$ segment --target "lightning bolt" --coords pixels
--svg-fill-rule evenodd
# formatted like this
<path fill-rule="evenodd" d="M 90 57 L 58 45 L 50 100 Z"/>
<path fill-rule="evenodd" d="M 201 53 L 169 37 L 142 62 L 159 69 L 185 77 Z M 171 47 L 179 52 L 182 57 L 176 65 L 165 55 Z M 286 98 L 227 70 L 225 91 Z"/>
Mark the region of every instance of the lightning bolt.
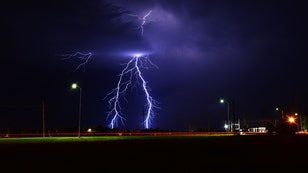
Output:
<path fill-rule="evenodd" d="M 150 128 L 152 118 L 154 117 L 154 113 L 153 109 L 158 108 L 157 104 L 158 102 L 152 98 L 150 94 L 150 90 L 141 72 L 141 68 L 145 68 L 147 69 L 151 66 L 158 67 L 149 60 L 148 56 L 135 55 L 125 66 L 125 67 L 120 74 L 118 82 L 116 87 L 109 93 L 108 93 L 104 99 L 109 98 L 108 102 L 111 109 L 108 113 L 107 119 L 112 116 L 109 126 L 112 129 L 118 126 L 118 121 L 120 120 L 124 126 L 124 121 L 126 120 L 122 115 L 120 103 L 120 97 L 122 96 L 124 100 L 128 101 L 125 97 L 125 94 L 130 85 L 132 85 L 132 81 L 136 78 L 136 83 L 142 86 L 142 88 L 145 94 L 146 100 L 146 111 L 145 118 L 143 123 L 147 129 Z"/>
<path fill-rule="evenodd" d="M 80 67 L 81 69 L 82 67 L 85 72 L 85 67 L 89 60 L 92 56 L 92 52 L 86 53 L 77 52 L 73 54 L 65 54 L 59 55 L 57 56 L 61 56 L 66 57 L 62 59 L 65 60 L 72 59 L 76 59 L 78 60 L 78 64 L 74 70 L 72 71 L 76 71 L 80 69 Z"/>
<path fill-rule="evenodd" d="M 154 116 L 153 108 L 159 108 L 156 106 L 156 102 L 149 93 L 149 89 L 147 85 L 147 83 L 144 79 L 141 72 L 138 64 L 139 60 L 139 57 L 137 56 L 136 55 L 135 66 L 139 77 L 142 81 L 142 87 L 144 91 L 146 96 L 147 104 L 146 103 L 147 108 L 146 117 L 143 123 L 144 123 L 146 129 L 148 129 L 150 126 L 151 120 Z M 146 59 L 146 60 L 150 62 L 149 59 Z"/>
<path fill-rule="evenodd" d="M 152 10 L 148 11 L 143 17 L 140 17 L 140 16 L 136 14 L 132 14 L 128 13 L 127 15 L 132 17 L 136 17 L 137 19 L 141 21 L 141 23 L 139 27 L 137 27 L 141 29 L 141 36 L 143 36 L 144 30 L 144 26 L 146 23 L 146 19 L 152 12 Z"/>
<path fill-rule="evenodd" d="M 142 75 L 141 68 L 149 69 L 149 65 L 158 68 L 155 64 L 151 62 L 147 56 L 134 55 L 132 59 L 127 63 L 125 67 L 120 74 L 118 82 L 116 87 L 109 93 L 108 93 L 104 99 L 109 98 L 108 102 L 111 109 L 107 114 L 107 121 L 111 116 L 111 120 L 109 126 L 112 129 L 118 126 L 118 121 L 121 121 L 124 126 L 125 119 L 121 111 L 120 98 L 122 96 L 124 100 L 128 100 L 124 97 L 127 90 L 132 83 L 133 78 L 135 77 L 137 82 L 142 88 L 145 94 L 146 102 L 145 106 L 146 110 L 144 113 L 145 119 L 142 121 L 146 129 L 149 129 L 151 125 L 151 121 L 154 117 L 154 113 L 153 109 L 158 108 L 157 104 L 158 102 L 152 98 L 150 94 L 150 90 L 147 84 L 148 84 Z M 143 36 L 144 30 L 144 26 L 146 22 L 147 17 L 153 12 L 151 10 L 142 17 L 134 14 L 127 14 L 137 18 L 142 21 L 140 25 L 141 31 L 141 36 Z"/>
<path fill-rule="evenodd" d="M 151 14 L 152 10 L 151 10 L 143 17 L 142 18 L 142 22 L 140 27 L 141 29 L 141 37 L 143 35 L 144 31 L 144 26 L 146 22 L 146 18 Z"/>

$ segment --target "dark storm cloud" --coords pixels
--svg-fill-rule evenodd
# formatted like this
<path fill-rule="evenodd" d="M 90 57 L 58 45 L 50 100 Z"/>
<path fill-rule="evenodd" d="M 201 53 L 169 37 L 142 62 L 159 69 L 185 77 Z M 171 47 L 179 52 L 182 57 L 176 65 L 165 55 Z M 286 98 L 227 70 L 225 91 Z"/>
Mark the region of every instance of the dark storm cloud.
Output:
<path fill-rule="evenodd" d="M 115 4 L 120 5 L 128 10 L 132 14 L 137 15 L 142 18 L 146 13 L 152 10 L 152 12 L 146 19 L 144 27 L 144 33 L 143 38 L 148 41 L 152 49 L 159 53 L 163 53 L 166 56 L 179 56 L 188 55 L 193 58 L 200 56 L 201 51 L 198 42 L 203 39 L 206 34 L 201 32 L 204 28 L 204 24 L 199 23 L 198 21 L 190 17 L 192 16 L 186 16 L 189 14 L 186 9 L 183 8 L 184 4 L 180 1 L 176 3 L 171 4 L 158 1 L 138 1 L 140 2 L 132 1 L 134 2 L 113 1 Z M 123 20 L 126 21 L 132 16 L 124 13 L 123 16 Z M 180 7 L 175 12 L 174 6 Z M 141 23 L 141 21 L 135 20 L 136 24 Z M 191 34 L 195 33 L 196 35 Z"/>
<path fill-rule="evenodd" d="M 272 45 L 273 49 L 277 44 L 281 44 L 289 38 L 284 37 L 285 32 L 293 32 L 291 24 L 300 25 L 295 21 L 299 20 L 292 8 L 293 3 L 281 1 L 277 3 L 274 1 L 215 1 L 177 1 L 176 3 L 173 1 L 139 1 L 111 1 L 116 4 L 136 15 L 143 16 L 147 11 L 152 10 L 151 14 L 147 19 L 144 38 L 151 44 L 153 49 L 178 56 L 184 56 L 192 58 L 201 58 L 204 54 L 208 57 L 212 57 L 218 53 L 227 55 L 242 52 L 248 49 L 261 49 Z M 130 18 L 127 15 L 125 19 Z"/>
<path fill-rule="evenodd" d="M 224 61 L 229 62 L 228 56 L 238 57 L 243 50 L 242 45 L 251 44 L 249 37 L 253 37 L 252 33 L 246 36 L 241 34 L 243 33 L 240 24 L 250 22 L 248 20 L 232 19 L 233 11 L 229 9 L 224 9 L 226 5 L 232 5 L 232 3 L 221 2 L 216 4 L 205 1 L 177 1 L 176 3 L 169 1 L 132 1 L 134 2 L 112 1 L 116 4 L 139 16 L 142 16 L 152 9 L 152 13 L 148 17 L 144 27 L 144 32 L 143 39 L 147 41 L 156 54 L 160 55 L 162 59 L 168 62 L 176 62 L 177 64 L 198 63 L 202 62 L 207 64 L 211 64 Z M 126 21 L 131 17 L 124 14 L 123 20 Z M 140 21 L 136 21 L 135 22 L 140 23 Z"/>

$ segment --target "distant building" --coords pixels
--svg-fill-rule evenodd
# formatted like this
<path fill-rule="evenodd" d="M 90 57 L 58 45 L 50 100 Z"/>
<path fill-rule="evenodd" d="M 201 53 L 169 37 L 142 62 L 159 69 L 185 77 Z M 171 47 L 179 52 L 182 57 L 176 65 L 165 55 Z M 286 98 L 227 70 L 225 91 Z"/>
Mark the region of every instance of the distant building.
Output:
<path fill-rule="evenodd" d="M 231 131 L 229 132 L 238 131 L 242 131 L 241 126 L 239 118 L 237 122 L 230 122 L 230 127 L 227 122 L 226 120 L 225 125 L 224 127 L 226 131 Z"/>
<path fill-rule="evenodd" d="M 267 133 L 267 131 L 268 131 L 266 127 L 251 127 L 253 128 L 248 128 L 248 132 L 252 132 L 259 133 L 257 132 L 263 133 Z"/>
<path fill-rule="evenodd" d="M 258 119 L 250 120 L 244 119 L 241 124 L 243 131 L 256 132 L 266 132 L 270 129 L 268 128 L 275 127 L 277 124 L 277 120 L 267 119 Z"/>

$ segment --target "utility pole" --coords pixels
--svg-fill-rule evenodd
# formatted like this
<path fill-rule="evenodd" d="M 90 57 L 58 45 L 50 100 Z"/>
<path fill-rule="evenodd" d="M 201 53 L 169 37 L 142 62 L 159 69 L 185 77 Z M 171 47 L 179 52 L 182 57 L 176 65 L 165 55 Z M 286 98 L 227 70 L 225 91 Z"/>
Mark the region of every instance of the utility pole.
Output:
<path fill-rule="evenodd" d="M 43 100 L 42 105 L 42 136 L 45 137 L 45 105 Z"/>
<path fill-rule="evenodd" d="M 235 135 L 236 135 L 235 126 L 236 115 L 234 114 L 236 114 L 235 111 L 236 113 L 235 108 L 235 102 L 236 101 L 232 100 L 233 114 L 233 126 L 231 122 L 231 124 L 234 134 Z"/>
<path fill-rule="evenodd" d="M 208 117 L 207 115 L 208 123 L 208 133 L 210 130 L 210 113 L 208 111 Z"/>
<path fill-rule="evenodd" d="M 79 111 L 78 126 L 78 138 L 80 138 L 81 124 L 81 115 L 82 107 L 81 109 L 82 103 L 82 91 L 81 87 L 79 87 L 80 91 L 79 107 Z"/>

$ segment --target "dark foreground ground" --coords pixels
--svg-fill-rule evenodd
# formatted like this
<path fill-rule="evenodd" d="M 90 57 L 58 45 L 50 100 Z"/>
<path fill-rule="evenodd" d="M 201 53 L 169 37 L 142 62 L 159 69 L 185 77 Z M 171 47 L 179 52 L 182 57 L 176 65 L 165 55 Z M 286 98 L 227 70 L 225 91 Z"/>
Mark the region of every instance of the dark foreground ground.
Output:
<path fill-rule="evenodd" d="M 95 142 L 61 143 L 21 144 L 0 144 L 0 151 L 1 165 L 0 172 L 65 172 L 69 173 L 84 172 L 127 172 L 129 173 L 142 172 L 220 172 L 224 171 L 231 172 L 243 172 L 247 173 L 254 172 L 307 172 L 308 168 L 308 135 L 302 136 L 297 135 L 291 136 L 277 136 L 266 135 L 262 136 L 233 136 L 225 137 L 197 138 L 182 138 L 158 140 L 133 140 L 113 141 Z"/>

